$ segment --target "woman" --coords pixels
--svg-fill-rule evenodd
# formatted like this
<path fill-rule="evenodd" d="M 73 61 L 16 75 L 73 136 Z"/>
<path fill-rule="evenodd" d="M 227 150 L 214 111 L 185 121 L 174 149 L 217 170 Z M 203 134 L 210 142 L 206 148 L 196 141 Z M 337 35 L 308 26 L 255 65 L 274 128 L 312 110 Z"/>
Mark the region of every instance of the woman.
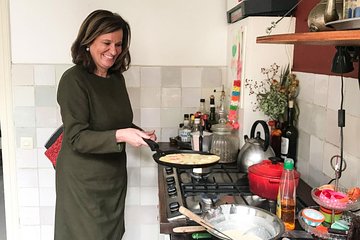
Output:
<path fill-rule="evenodd" d="M 56 199 L 55 240 L 110 240 L 121 239 L 124 233 L 124 210 L 127 182 L 125 143 L 137 147 L 146 144 L 142 138 L 157 140 L 154 131 L 146 132 L 140 130 L 132 123 L 133 115 L 122 72 L 128 69 L 131 60 L 129 51 L 130 37 L 130 26 L 117 14 L 103 10 L 96 10 L 85 19 L 81 26 L 77 37 L 71 48 L 72 57 L 75 65 L 64 73 L 59 84 L 57 97 L 64 127 L 64 140 L 57 160 L 56 173 Z"/>

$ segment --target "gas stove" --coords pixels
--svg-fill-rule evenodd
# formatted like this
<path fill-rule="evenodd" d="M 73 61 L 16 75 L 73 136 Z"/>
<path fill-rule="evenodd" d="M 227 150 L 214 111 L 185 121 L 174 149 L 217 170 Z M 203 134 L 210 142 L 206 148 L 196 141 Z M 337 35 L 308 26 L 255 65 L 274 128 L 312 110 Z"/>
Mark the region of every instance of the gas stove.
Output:
<path fill-rule="evenodd" d="M 165 167 L 163 170 L 163 176 L 166 181 L 167 194 L 166 198 L 166 215 L 169 222 L 179 221 L 185 218 L 178 210 L 180 206 L 184 206 L 193 212 L 200 215 L 209 209 L 219 205 L 232 203 L 237 204 L 244 204 L 263 208 L 275 213 L 275 202 L 263 199 L 251 193 L 249 189 L 249 184 L 247 174 L 240 172 L 236 163 L 232 164 L 219 164 L 206 168 L 184 169 Z"/>

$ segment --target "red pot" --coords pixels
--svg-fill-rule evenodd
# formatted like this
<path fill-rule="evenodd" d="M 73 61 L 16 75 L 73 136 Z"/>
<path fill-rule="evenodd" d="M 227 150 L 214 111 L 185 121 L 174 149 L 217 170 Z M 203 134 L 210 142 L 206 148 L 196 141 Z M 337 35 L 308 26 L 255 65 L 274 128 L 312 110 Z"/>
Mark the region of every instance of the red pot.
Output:
<path fill-rule="evenodd" d="M 276 200 L 278 192 L 281 177 L 283 169 L 283 163 L 276 161 L 264 160 L 261 162 L 253 165 L 248 168 L 248 175 L 250 191 L 255 194 L 263 198 L 271 200 Z M 295 170 L 295 175 L 296 183 L 298 186 L 299 179 L 301 174 Z"/>

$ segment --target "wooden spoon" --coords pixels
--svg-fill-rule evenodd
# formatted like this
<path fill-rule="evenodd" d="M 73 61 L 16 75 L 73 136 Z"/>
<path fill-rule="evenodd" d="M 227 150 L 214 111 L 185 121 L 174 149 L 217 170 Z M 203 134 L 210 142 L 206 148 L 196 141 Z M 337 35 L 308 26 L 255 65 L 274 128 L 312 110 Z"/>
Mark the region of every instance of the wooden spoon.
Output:
<path fill-rule="evenodd" d="M 182 206 L 180 206 L 179 211 L 181 213 L 194 221 L 202 226 L 208 231 L 211 233 L 211 232 L 215 232 L 219 234 L 224 238 L 227 240 L 233 240 L 232 238 L 225 234 L 221 231 L 217 229 L 209 223 L 188 209 Z"/>

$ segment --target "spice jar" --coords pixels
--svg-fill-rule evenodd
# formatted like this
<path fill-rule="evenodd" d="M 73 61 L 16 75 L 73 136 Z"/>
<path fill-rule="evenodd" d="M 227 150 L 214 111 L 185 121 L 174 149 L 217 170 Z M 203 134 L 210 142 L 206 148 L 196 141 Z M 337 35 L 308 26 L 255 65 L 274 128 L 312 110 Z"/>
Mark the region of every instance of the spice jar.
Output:
<path fill-rule="evenodd" d="M 233 128 L 231 126 L 227 125 L 223 122 L 221 122 L 221 123 L 213 125 L 211 128 L 213 134 L 210 152 L 211 153 L 221 157 L 219 163 L 231 163 L 236 161 L 237 159 L 238 152 L 239 146 L 239 137 L 233 132 Z"/>

